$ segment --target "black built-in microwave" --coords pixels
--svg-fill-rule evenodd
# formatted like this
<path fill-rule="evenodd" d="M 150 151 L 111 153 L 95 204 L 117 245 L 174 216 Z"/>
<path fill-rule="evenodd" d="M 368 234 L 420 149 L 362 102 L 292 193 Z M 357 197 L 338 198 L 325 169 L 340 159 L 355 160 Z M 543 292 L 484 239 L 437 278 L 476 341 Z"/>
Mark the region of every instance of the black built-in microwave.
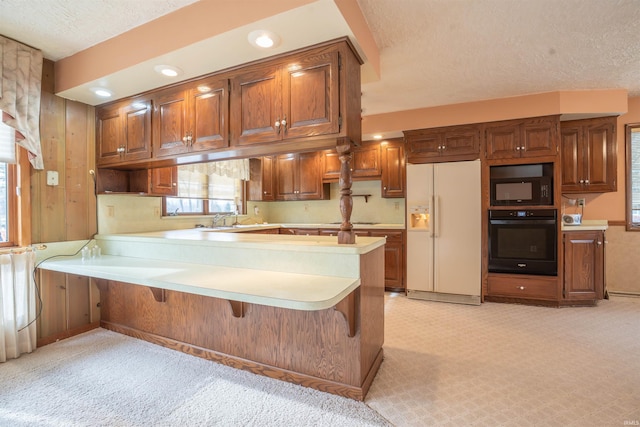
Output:
<path fill-rule="evenodd" d="M 536 177 L 502 178 L 491 178 L 490 183 L 490 198 L 492 206 L 542 205 L 553 205 L 553 197 L 552 178 L 549 176 L 534 176 Z"/>

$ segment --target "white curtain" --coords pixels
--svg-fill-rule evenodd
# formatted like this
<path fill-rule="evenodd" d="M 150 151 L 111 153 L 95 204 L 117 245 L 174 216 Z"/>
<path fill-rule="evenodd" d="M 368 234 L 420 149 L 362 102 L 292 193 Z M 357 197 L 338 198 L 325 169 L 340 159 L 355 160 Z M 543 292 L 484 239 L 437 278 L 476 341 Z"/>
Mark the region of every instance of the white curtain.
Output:
<path fill-rule="evenodd" d="M 178 166 L 178 171 L 184 171 L 195 172 L 206 175 L 215 174 L 221 176 L 225 176 L 230 178 L 248 180 L 250 179 L 250 172 L 249 159 L 241 159 L 237 160 L 231 160 L 185 165 Z"/>
<path fill-rule="evenodd" d="M 36 314 L 35 284 L 33 274 L 36 257 L 34 251 L 28 250 L 22 253 L 0 254 L 0 362 L 4 362 L 8 359 L 16 358 L 23 353 L 29 353 L 35 350 L 37 337 L 35 318 Z"/>
<path fill-rule="evenodd" d="M 43 59 L 41 51 L 34 49 L 10 39 L 0 36 L 0 109 L 2 113 L 0 119 L 6 124 L 16 130 L 15 137 L 16 143 L 27 150 L 29 159 L 34 169 L 44 169 L 40 137 L 40 106 Z"/>

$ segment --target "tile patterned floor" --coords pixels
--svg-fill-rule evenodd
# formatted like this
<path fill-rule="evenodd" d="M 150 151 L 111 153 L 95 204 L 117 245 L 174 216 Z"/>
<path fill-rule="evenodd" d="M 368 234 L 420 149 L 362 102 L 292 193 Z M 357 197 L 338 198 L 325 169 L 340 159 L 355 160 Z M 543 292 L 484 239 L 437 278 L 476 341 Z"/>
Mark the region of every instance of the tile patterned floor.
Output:
<path fill-rule="evenodd" d="M 617 298 L 601 301 L 596 308 L 550 308 L 491 303 L 473 306 L 412 300 L 402 296 L 391 294 L 386 296 L 385 315 L 385 358 L 365 402 L 396 426 L 619 426 L 640 424 L 640 298 Z"/>

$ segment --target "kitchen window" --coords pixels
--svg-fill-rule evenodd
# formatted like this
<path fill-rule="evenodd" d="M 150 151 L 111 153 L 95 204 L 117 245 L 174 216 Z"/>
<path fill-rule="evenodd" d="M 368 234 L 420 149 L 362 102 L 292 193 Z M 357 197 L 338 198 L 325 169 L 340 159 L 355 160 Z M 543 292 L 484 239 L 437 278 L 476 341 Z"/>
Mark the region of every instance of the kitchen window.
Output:
<path fill-rule="evenodd" d="M 640 231 L 640 123 L 635 124 L 630 124 L 626 126 L 626 172 L 627 176 L 626 191 L 626 225 L 627 230 Z"/>
<path fill-rule="evenodd" d="M 13 128 L 6 125 L 0 119 L 0 247 L 12 246 L 16 245 L 17 229 L 16 212 L 17 198 L 14 190 L 16 187 L 16 157 L 15 136 Z"/>
<path fill-rule="evenodd" d="M 229 168 L 237 169 L 237 163 L 230 167 L 228 161 L 225 168 L 219 165 L 206 167 L 190 166 L 178 168 L 178 188 L 176 197 L 165 197 L 165 215 L 198 215 L 221 214 L 236 214 L 243 211 L 244 201 L 244 175 L 230 172 Z M 220 171 L 233 176 L 219 175 Z"/>

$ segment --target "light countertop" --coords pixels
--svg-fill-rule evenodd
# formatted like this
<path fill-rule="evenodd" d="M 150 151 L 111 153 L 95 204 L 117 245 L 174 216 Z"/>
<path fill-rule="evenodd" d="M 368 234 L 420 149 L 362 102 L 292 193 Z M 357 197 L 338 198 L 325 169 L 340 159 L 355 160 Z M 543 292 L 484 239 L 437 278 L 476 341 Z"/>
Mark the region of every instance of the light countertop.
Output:
<path fill-rule="evenodd" d="M 605 231 L 608 227 L 608 220 L 583 220 L 580 225 L 568 225 L 562 224 L 561 228 L 563 232 L 568 231 Z"/>
<path fill-rule="evenodd" d="M 378 237 L 357 237 L 355 245 L 338 244 L 336 236 L 296 236 L 273 234 L 236 233 L 201 228 L 122 234 L 97 235 L 95 239 L 102 249 L 103 257 L 83 261 L 80 256 L 64 259 L 55 258 L 46 260 L 40 264 L 39 268 L 73 274 L 250 303 L 300 310 L 320 310 L 332 307 L 360 285 L 360 256 L 383 246 L 386 239 Z M 237 227 L 240 231 L 249 227 Z"/>
<path fill-rule="evenodd" d="M 181 262 L 104 255 L 98 258 L 84 261 L 79 257 L 68 259 L 52 259 L 43 262 L 38 268 L 54 271 L 165 289 L 243 302 L 301 310 L 323 310 L 334 306 L 360 285 L 360 278 L 352 278 L 280 272 L 218 266 Z"/>

